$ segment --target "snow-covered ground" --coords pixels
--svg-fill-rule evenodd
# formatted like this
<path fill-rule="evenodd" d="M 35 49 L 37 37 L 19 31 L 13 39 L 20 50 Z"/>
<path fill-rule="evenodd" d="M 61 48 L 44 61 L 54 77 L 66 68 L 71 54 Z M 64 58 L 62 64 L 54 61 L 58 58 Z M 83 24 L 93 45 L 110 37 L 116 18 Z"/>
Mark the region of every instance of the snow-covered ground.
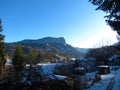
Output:
<path fill-rule="evenodd" d="M 113 89 L 111 90 L 120 90 L 120 70 L 118 70 L 114 72 L 115 78 L 113 86 Z"/>
<path fill-rule="evenodd" d="M 115 70 L 117 71 L 111 71 L 111 73 L 110 74 L 102 75 L 101 76 L 102 80 L 98 81 L 100 82 L 94 83 L 94 85 L 93 86 L 87 89 L 84 90 L 120 90 L 120 70 Z"/>
<path fill-rule="evenodd" d="M 101 80 L 93 84 L 90 88 L 84 89 L 85 90 L 111 90 L 109 89 L 116 90 L 120 90 L 120 70 L 115 70 L 117 71 L 113 70 L 112 69 L 111 73 L 103 75 L 99 75 L 101 76 Z M 57 65 L 61 65 L 61 63 L 58 64 L 57 62 L 57 64 L 55 63 L 51 64 L 38 64 L 39 67 L 39 65 L 42 66 L 42 70 L 44 71 L 44 74 L 49 74 L 53 73 L 54 67 Z M 95 76 L 96 72 L 92 72 L 94 73 L 88 73 L 86 74 L 86 78 L 88 78 L 94 76 Z"/>

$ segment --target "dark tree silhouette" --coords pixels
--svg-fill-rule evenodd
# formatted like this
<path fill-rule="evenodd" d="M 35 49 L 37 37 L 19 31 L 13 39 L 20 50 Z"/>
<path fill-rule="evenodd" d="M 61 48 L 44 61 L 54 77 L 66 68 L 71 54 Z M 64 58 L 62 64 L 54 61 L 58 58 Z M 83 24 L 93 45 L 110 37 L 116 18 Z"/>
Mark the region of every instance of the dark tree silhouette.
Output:
<path fill-rule="evenodd" d="M 18 77 L 16 77 L 18 81 L 19 81 L 19 80 L 21 76 L 21 72 L 23 69 L 23 54 L 22 47 L 19 45 L 17 45 L 16 48 L 16 50 L 14 54 L 12 62 L 13 62 L 14 68 L 16 72 L 16 76 Z"/>
<path fill-rule="evenodd" d="M 106 20 L 106 21 L 111 27 L 115 32 L 116 30 L 119 36 L 120 34 L 120 0 L 89 0 L 89 3 L 90 1 L 93 5 L 97 5 L 96 11 L 97 10 L 104 10 L 102 11 L 106 12 L 107 15 L 105 16 Z"/>
<path fill-rule="evenodd" d="M 30 48 L 30 50 L 27 56 L 30 62 L 30 66 L 32 67 L 32 66 L 35 62 L 37 56 L 33 49 L 34 48 Z"/>
<path fill-rule="evenodd" d="M 4 68 L 5 58 L 4 60 L 5 54 L 5 47 L 4 38 L 5 36 L 0 33 L 0 77 L 1 79 L 4 72 Z M 2 32 L 3 31 L 2 26 L 2 22 L 0 18 L 0 32 Z"/>

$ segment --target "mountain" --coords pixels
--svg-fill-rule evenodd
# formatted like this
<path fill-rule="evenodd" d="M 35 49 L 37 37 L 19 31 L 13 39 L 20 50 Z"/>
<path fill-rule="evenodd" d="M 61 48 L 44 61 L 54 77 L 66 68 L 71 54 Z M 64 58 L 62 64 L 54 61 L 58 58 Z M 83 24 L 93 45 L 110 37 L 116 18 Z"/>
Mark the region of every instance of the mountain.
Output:
<path fill-rule="evenodd" d="M 18 43 L 27 45 L 30 44 L 38 45 L 45 44 L 66 44 L 66 42 L 64 38 L 63 37 L 57 38 L 50 37 L 46 37 L 44 38 L 35 40 L 27 39 L 22 41 L 16 42 Z"/>
<path fill-rule="evenodd" d="M 66 43 L 65 39 L 62 37 L 57 38 L 51 37 L 44 37 L 46 38 L 31 40 L 33 39 L 27 39 L 20 41 L 12 43 L 6 43 L 6 50 L 8 54 L 9 52 L 9 54 L 14 52 L 15 46 L 17 44 L 19 44 L 23 46 L 24 50 L 24 53 L 26 50 L 27 52 L 30 47 L 34 48 L 34 50 L 38 52 L 42 50 L 46 52 L 52 52 L 57 53 L 64 54 L 71 57 L 81 56 L 80 50 L 79 52 L 77 49 L 70 45 Z"/>
<path fill-rule="evenodd" d="M 76 49 L 82 53 L 87 53 L 90 48 L 80 48 L 76 47 Z"/>

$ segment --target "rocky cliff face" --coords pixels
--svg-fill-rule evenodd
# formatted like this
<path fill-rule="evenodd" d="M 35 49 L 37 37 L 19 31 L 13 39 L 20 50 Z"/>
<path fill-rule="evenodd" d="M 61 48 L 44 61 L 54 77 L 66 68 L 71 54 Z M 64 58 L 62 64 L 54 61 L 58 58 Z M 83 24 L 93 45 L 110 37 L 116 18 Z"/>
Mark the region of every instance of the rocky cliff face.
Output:
<path fill-rule="evenodd" d="M 80 55 L 82 54 L 77 50 L 75 50 L 77 49 L 71 46 L 72 45 L 67 44 L 64 38 L 63 37 L 57 38 L 49 37 L 45 37 L 45 38 L 34 40 L 29 39 L 28 41 L 28 39 L 14 43 L 10 43 L 13 45 L 18 44 L 20 44 L 26 47 L 38 48 L 46 51 L 53 52 L 57 53 L 57 52 L 65 54 L 71 57 L 81 56 Z M 11 45 L 7 44 L 7 47 Z"/>
<path fill-rule="evenodd" d="M 64 38 L 63 37 L 57 38 L 49 37 L 44 38 L 35 40 L 28 39 L 21 41 L 20 41 L 16 43 L 25 44 L 40 44 L 38 45 L 43 44 L 55 44 L 53 43 L 58 44 L 64 44 L 62 45 L 66 44 L 66 42 Z"/>

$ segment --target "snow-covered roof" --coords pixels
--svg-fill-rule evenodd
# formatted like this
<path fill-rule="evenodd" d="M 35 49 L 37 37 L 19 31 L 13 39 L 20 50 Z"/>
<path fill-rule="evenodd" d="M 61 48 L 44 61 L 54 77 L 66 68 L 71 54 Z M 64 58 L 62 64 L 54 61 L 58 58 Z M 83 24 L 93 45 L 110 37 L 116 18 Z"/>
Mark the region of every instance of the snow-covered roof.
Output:
<path fill-rule="evenodd" d="M 53 73 L 55 66 L 60 65 L 62 65 L 62 63 L 39 63 L 35 66 L 37 67 L 38 66 L 39 67 L 40 65 L 43 71 L 43 74 L 47 75 L 52 74 L 53 74 Z"/>
<path fill-rule="evenodd" d="M 81 70 L 85 70 L 85 68 L 81 67 L 76 68 L 74 69 Z"/>
<path fill-rule="evenodd" d="M 51 66 L 62 65 L 62 63 L 40 63 L 36 64 L 36 66 Z"/>
<path fill-rule="evenodd" d="M 110 66 L 106 65 L 101 65 L 96 67 L 104 68 L 108 68 Z"/>
<path fill-rule="evenodd" d="M 63 80 L 67 78 L 67 76 L 57 75 L 54 76 L 56 77 L 60 80 Z"/>

